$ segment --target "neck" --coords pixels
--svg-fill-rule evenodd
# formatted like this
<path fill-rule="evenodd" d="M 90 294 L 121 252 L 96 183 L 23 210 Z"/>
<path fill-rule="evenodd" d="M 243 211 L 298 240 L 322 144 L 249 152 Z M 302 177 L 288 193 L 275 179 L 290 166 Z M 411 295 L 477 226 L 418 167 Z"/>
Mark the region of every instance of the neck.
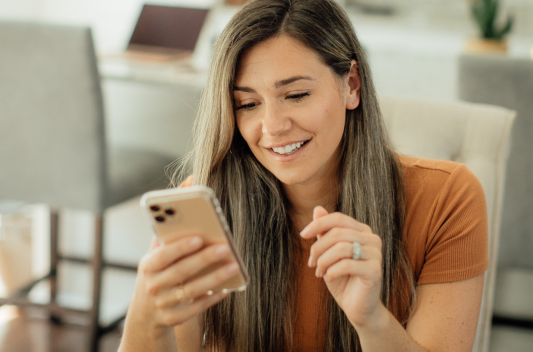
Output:
<path fill-rule="evenodd" d="M 310 181 L 303 184 L 288 185 L 284 185 L 285 192 L 291 207 L 290 213 L 291 219 L 297 231 L 301 231 L 306 226 L 313 220 L 313 209 L 317 206 L 322 206 L 329 212 L 334 212 L 336 204 L 338 191 L 337 179 L 334 171 L 328 175 L 317 180 Z"/>

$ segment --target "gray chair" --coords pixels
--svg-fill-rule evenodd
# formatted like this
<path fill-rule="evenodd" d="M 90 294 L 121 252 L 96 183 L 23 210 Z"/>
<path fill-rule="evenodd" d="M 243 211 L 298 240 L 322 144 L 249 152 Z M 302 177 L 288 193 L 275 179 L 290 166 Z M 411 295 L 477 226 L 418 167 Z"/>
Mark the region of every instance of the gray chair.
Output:
<path fill-rule="evenodd" d="M 505 233 L 506 241 L 502 244 L 500 252 L 500 264 L 527 267 L 533 269 L 533 225 L 532 217 L 533 213 L 533 150 L 533 61 L 495 57 L 462 56 L 459 63 L 459 96 L 462 100 L 503 106 L 517 111 L 517 118 L 512 132 L 513 140 L 512 152 L 509 158 L 502 224 Z"/>
<path fill-rule="evenodd" d="M 499 245 L 501 213 L 510 134 L 516 112 L 499 107 L 459 102 L 444 102 L 415 99 L 404 99 L 383 97 L 380 101 L 384 119 L 393 145 L 401 153 L 412 156 L 453 161 L 463 163 L 476 175 L 483 187 L 486 196 L 489 228 L 489 266 L 485 274 L 483 295 L 475 342 L 473 352 L 488 352 L 490 340 L 491 322 L 494 299 L 497 255 Z"/>
<path fill-rule="evenodd" d="M 533 275 L 533 207 L 533 61 L 529 59 L 519 59 L 504 57 L 476 56 L 462 56 L 459 61 L 459 96 L 461 100 L 497 105 L 516 110 L 518 115 L 512 132 L 513 146 L 509 157 L 502 220 L 502 239 L 499 256 L 498 280 L 504 284 L 514 271 L 529 272 Z M 498 298 L 495 313 L 495 319 L 503 323 L 523 325 L 533 327 L 533 319 L 531 315 L 531 304 L 524 303 L 529 301 L 526 297 L 518 302 L 513 298 L 503 295 Z M 507 288 L 497 292 L 508 292 Z M 522 295 L 530 295 L 526 290 Z M 517 302 L 506 302 L 510 299 Z"/>
<path fill-rule="evenodd" d="M 89 313 L 91 343 L 90 352 L 98 351 L 98 338 L 107 330 L 99 325 L 100 296 L 103 267 L 107 265 L 127 269 L 136 269 L 125 265 L 104 262 L 102 254 L 102 226 L 104 210 L 110 206 L 151 189 L 165 188 L 168 183 L 164 175 L 164 167 L 173 161 L 169 157 L 141 150 L 110 147 L 106 141 L 103 102 L 90 28 L 7 22 L 0 22 L 0 200 L 10 199 L 49 204 L 51 208 L 51 266 L 49 275 L 43 279 L 50 280 L 51 300 L 47 306 L 54 321 L 58 321 L 64 313 L 73 312 L 56 304 L 58 260 L 68 260 L 91 264 L 93 269 L 92 307 Z M 73 208 L 91 210 L 95 216 L 96 228 L 93 259 L 68 257 L 58 253 L 58 217 L 62 208 Z M 32 288 L 33 283 L 8 299 L 0 299 L 0 304 L 34 305 L 23 296 Z"/>

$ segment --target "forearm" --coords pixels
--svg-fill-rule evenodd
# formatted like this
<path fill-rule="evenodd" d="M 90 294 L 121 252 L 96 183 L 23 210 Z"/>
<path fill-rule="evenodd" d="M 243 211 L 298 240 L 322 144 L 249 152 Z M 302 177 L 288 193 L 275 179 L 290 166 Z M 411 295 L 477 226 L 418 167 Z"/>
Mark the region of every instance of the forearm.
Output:
<path fill-rule="evenodd" d="M 361 343 L 362 351 L 379 352 L 398 352 L 402 351 L 417 352 L 429 352 L 425 348 L 418 344 L 387 309 L 382 305 L 380 305 L 379 317 L 372 326 L 355 326 Z"/>

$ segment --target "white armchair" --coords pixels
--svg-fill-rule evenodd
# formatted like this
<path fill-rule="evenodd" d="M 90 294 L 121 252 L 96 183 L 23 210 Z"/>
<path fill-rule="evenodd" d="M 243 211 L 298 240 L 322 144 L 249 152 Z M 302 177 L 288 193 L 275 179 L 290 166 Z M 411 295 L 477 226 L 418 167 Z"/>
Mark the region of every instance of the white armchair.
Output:
<path fill-rule="evenodd" d="M 489 352 L 491 322 L 494 297 L 495 279 L 499 241 L 505 173 L 510 144 L 510 134 L 516 112 L 495 106 L 458 102 L 444 102 L 383 97 L 380 101 L 384 118 L 391 140 L 397 151 L 403 154 L 420 157 L 447 160 L 463 163 L 479 178 L 486 195 L 489 226 L 489 267 L 485 274 L 485 279 L 482 304 L 473 352 Z"/>

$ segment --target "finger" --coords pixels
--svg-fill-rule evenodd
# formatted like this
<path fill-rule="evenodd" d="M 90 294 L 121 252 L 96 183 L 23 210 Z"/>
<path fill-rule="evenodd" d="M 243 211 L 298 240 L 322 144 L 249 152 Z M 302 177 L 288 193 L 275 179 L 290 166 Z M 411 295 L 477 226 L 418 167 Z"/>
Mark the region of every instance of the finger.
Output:
<path fill-rule="evenodd" d="M 316 206 L 313 211 L 313 220 L 315 220 L 328 214 L 327 210 L 321 206 Z M 323 234 L 317 234 L 317 238 L 320 239 L 322 235 Z"/>
<path fill-rule="evenodd" d="M 232 264 L 225 265 L 199 278 L 185 284 L 181 286 L 186 297 L 195 300 L 205 295 L 212 295 L 214 290 L 225 282 L 226 282 L 233 277 L 239 272 L 239 266 L 235 263 L 230 263 Z M 161 293 L 157 300 L 158 307 L 165 308 L 175 306 L 179 304 L 179 298 L 176 291 L 178 288 L 174 287 Z"/>
<path fill-rule="evenodd" d="M 309 266 L 312 267 L 316 265 L 316 261 L 323 255 L 323 253 L 339 242 L 351 242 L 349 243 L 357 242 L 363 246 L 367 245 L 370 246 L 374 246 L 380 250 L 381 250 L 381 239 L 377 235 L 366 233 L 364 233 L 350 229 L 337 227 L 332 229 L 322 236 L 320 240 L 316 241 L 311 247 L 310 254 Z"/>
<path fill-rule="evenodd" d="M 203 239 L 199 236 L 186 236 L 168 244 L 156 247 L 154 250 L 145 255 L 141 260 L 139 267 L 144 273 L 161 271 L 178 260 L 199 250 L 203 244 Z"/>
<path fill-rule="evenodd" d="M 303 238 L 311 238 L 316 237 L 317 234 L 321 234 L 326 232 L 335 227 L 349 228 L 363 232 L 372 233 L 372 231 L 370 227 L 357 221 L 349 216 L 338 212 L 335 212 L 321 217 L 317 219 L 312 221 L 300 234 Z"/>
<path fill-rule="evenodd" d="M 317 260 L 317 268 L 314 274 L 318 277 L 322 277 L 326 272 L 330 266 L 344 259 L 353 259 L 353 243 L 349 242 L 338 242 L 323 253 Z M 367 246 L 361 246 L 362 251 L 359 260 L 363 261 L 373 259 L 381 260 L 381 253 L 375 247 Z"/>
<path fill-rule="evenodd" d="M 162 314 L 160 319 L 162 324 L 169 326 L 175 326 L 185 322 L 191 318 L 200 314 L 223 299 L 229 295 L 229 293 L 219 293 L 209 296 L 204 296 L 192 303 L 183 303 L 173 309 L 166 309 Z"/>
<path fill-rule="evenodd" d="M 194 254 L 175 263 L 166 270 L 160 272 L 155 275 L 149 284 L 149 293 L 154 294 L 164 289 L 169 289 L 173 287 L 186 282 L 191 278 L 203 270 L 218 262 L 226 262 L 231 259 L 229 246 L 225 243 L 223 244 L 211 245 Z"/>
<path fill-rule="evenodd" d="M 157 236 L 153 236 L 151 242 L 150 246 L 149 251 L 151 251 L 160 246 L 159 240 L 158 240 Z"/>
<path fill-rule="evenodd" d="M 375 282 L 380 282 L 382 274 L 381 263 L 377 261 L 371 260 L 364 261 L 348 259 L 343 259 L 328 268 L 324 276 L 324 280 L 327 282 L 331 282 L 334 280 L 344 276 L 357 276 L 365 280 Z"/>
<path fill-rule="evenodd" d="M 215 270 L 208 274 L 186 284 L 187 288 L 186 294 L 189 297 L 195 298 L 196 297 L 211 293 L 218 287 L 224 283 L 231 279 L 237 275 L 239 271 L 239 265 L 234 262 L 223 266 Z"/>
<path fill-rule="evenodd" d="M 328 213 L 327 210 L 321 206 L 316 206 L 313 211 L 313 220 L 315 220 L 324 216 L 329 214 Z"/>

